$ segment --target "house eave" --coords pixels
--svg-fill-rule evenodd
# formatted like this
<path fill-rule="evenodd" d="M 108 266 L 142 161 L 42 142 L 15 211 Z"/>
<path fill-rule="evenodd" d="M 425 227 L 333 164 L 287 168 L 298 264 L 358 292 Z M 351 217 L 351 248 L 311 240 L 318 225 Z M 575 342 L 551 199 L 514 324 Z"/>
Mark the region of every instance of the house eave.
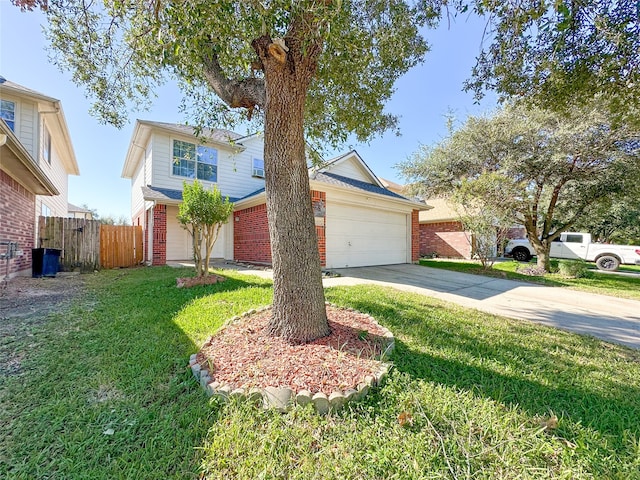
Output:
<path fill-rule="evenodd" d="M 61 194 L 60 193 L 17 138 L 13 132 L 3 120 L 0 120 L 0 135 L 5 142 L 0 148 L 0 168 L 21 184 L 29 191 L 37 195 L 52 196 Z"/>

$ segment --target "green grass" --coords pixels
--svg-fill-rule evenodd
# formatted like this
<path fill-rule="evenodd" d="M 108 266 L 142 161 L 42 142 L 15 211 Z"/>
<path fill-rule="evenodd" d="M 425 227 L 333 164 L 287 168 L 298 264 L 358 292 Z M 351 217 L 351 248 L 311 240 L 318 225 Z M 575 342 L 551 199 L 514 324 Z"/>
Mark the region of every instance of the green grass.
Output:
<path fill-rule="evenodd" d="M 420 264 L 428 267 L 446 269 L 466 273 L 484 275 L 523 281 L 551 286 L 562 287 L 624 298 L 640 299 L 640 275 L 633 277 L 600 272 L 596 270 L 590 270 L 587 278 L 565 278 L 558 274 L 548 274 L 542 277 L 520 274 L 516 270 L 525 264 L 514 261 L 503 261 L 494 263 L 491 269 L 487 270 L 483 269 L 479 262 L 473 261 L 444 260 L 440 259 L 421 259 Z M 640 267 L 632 266 L 626 266 L 620 271 L 633 272 L 640 272 Z M 535 267 L 535 261 L 530 264 Z"/>
<path fill-rule="evenodd" d="M 50 317 L 47 323 L 18 346 L 27 350 L 22 376 L 0 379 L 0 478 L 21 479 L 258 479 L 360 479 L 494 478 L 640 479 L 640 352 L 533 324 L 503 319 L 416 295 L 370 286 L 328 289 L 327 300 L 372 314 L 396 335 L 395 365 L 386 384 L 361 402 L 322 418 L 299 406 L 286 415 L 238 404 L 221 404 L 207 398 L 196 383 L 187 367 L 188 356 L 229 317 L 271 301 L 270 282 L 225 271 L 229 279 L 221 284 L 184 290 L 174 288 L 176 277 L 186 273 L 168 268 L 107 271 L 88 277 L 89 293 L 71 311 Z M 541 422 L 553 415 L 558 416 L 558 427 L 545 431 Z"/>

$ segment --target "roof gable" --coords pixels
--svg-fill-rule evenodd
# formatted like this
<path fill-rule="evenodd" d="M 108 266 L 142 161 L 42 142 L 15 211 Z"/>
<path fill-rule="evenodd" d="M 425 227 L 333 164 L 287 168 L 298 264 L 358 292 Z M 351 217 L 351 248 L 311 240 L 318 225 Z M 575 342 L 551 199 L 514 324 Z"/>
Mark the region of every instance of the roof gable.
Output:
<path fill-rule="evenodd" d="M 316 170 L 319 173 L 330 173 L 362 182 L 371 184 L 383 188 L 383 185 L 380 180 L 367 165 L 357 151 L 353 150 L 347 153 L 329 161 Z"/>

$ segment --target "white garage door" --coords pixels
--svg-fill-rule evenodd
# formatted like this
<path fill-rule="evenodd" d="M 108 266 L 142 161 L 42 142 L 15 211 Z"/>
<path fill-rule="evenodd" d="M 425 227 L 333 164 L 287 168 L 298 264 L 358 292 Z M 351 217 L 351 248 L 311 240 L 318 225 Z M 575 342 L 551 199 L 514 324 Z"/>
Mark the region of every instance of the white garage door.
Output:
<path fill-rule="evenodd" d="M 178 211 L 178 207 L 172 206 L 167 206 L 167 228 L 166 261 L 192 260 L 193 256 L 192 243 L 191 235 L 185 230 L 177 219 Z M 224 258 L 225 236 L 227 225 L 223 225 L 218 238 L 214 246 L 211 258 Z"/>
<path fill-rule="evenodd" d="M 337 203 L 327 202 L 326 213 L 326 246 L 327 268 L 334 268 L 381 265 L 407 263 L 408 259 L 410 215 L 377 209 Z"/>

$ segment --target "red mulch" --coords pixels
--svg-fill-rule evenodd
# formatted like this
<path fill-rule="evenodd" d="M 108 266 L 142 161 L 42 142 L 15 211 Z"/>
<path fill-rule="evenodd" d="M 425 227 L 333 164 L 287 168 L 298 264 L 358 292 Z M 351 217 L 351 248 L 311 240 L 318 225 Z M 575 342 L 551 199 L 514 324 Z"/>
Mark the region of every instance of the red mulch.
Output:
<path fill-rule="evenodd" d="M 224 328 L 204 345 L 195 359 L 203 368 L 208 369 L 212 380 L 235 389 L 241 387 L 287 387 L 296 392 L 307 390 L 313 393 L 322 392 L 327 394 L 355 387 L 367 376 L 372 376 L 379 370 L 381 362 L 377 360 L 390 340 L 384 337 L 385 331 L 370 317 L 361 313 L 327 306 L 327 314 L 331 331 L 330 335 L 305 344 L 293 344 L 281 338 L 268 335 L 266 328 L 271 315 L 271 309 L 244 318 Z"/>

